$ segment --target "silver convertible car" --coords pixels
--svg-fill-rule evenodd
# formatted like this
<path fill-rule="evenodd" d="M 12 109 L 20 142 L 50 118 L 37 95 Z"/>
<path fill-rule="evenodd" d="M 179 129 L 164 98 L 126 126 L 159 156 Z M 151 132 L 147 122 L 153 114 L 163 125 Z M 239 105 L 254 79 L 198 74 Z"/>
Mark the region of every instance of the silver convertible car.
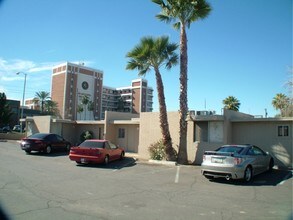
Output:
<path fill-rule="evenodd" d="M 258 147 L 253 145 L 247 144 L 241 145 L 225 145 L 221 147 L 214 151 L 205 151 L 203 157 L 203 161 L 201 165 L 201 172 L 206 178 L 210 179 L 219 177 L 223 177 L 228 180 L 233 179 L 243 179 L 248 182 L 256 175 L 266 171 L 271 171 L 274 165 L 274 160 L 270 154 L 265 152 Z"/>

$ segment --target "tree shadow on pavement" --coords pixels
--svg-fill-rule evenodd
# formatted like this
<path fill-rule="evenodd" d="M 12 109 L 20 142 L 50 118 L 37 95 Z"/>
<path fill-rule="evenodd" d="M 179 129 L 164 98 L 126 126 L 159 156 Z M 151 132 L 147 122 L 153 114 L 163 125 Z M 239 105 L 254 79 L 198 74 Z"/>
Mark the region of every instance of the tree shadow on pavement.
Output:
<path fill-rule="evenodd" d="M 273 169 L 272 172 L 266 172 L 253 177 L 252 181 L 248 182 L 249 183 L 242 181 L 244 180 L 229 180 L 229 181 L 223 178 L 216 178 L 209 181 L 214 182 L 224 184 L 228 184 L 244 186 L 276 186 L 280 184 L 282 184 L 287 180 L 291 179 L 293 177 L 292 172 L 291 170 L 283 170 Z"/>
<path fill-rule="evenodd" d="M 78 164 L 75 166 L 82 168 L 92 168 L 109 169 L 118 170 L 123 168 L 132 167 L 136 165 L 136 159 L 135 159 L 131 157 L 126 157 L 122 160 L 118 160 L 110 162 L 107 164 Z"/>

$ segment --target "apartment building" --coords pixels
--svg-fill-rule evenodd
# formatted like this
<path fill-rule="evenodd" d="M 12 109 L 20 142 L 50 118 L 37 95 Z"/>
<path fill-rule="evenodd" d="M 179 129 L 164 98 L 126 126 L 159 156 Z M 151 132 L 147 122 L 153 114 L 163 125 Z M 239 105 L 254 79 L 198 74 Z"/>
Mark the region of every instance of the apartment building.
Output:
<path fill-rule="evenodd" d="M 57 102 L 60 115 L 61 119 L 80 120 L 100 120 L 101 114 L 101 103 L 103 79 L 103 73 L 101 70 L 85 67 L 83 63 L 77 64 L 66 62 L 54 67 L 53 66 L 52 80 L 51 97 L 53 101 Z M 82 101 L 86 96 L 88 100 L 88 105 L 84 105 Z M 89 105 L 92 108 L 88 108 Z"/>
<path fill-rule="evenodd" d="M 103 86 L 102 103 L 102 119 L 105 115 L 105 111 L 109 111 L 126 112 L 137 114 L 141 112 L 152 112 L 153 108 L 152 109 L 153 101 L 153 89 L 148 86 L 147 80 L 143 79 L 136 79 L 131 81 L 131 85 L 126 87 L 120 87 L 116 88 L 105 86 Z"/>
<path fill-rule="evenodd" d="M 29 109 L 36 110 L 40 110 L 40 106 L 39 104 L 34 102 L 34 98 L 27 98 L 29 99 L 25 99 L 25 107 Z"/>
<path fill-rule="evenodd" d="M 80 120 L 102 120 L 105 116 L 105 111 L 113 111 L 134 113 L 136 114 L 142 112 L 152 112 L 153 96 L 153 89 L 148 86 L 147 80 L 143 79 L 137 79 L 132 81 L 130 86 L 116 88 L 107 86 L 103 86 L 103 71 L 87 67 L 82 64 L 75 64 L 67 62 L 53 67 L 52 80 L 51 97 L 53 101 L 57 102 L 61 119 Z M 82 101 L 86 95 L 88 99 L 88 104 L 84 105 Z"/>

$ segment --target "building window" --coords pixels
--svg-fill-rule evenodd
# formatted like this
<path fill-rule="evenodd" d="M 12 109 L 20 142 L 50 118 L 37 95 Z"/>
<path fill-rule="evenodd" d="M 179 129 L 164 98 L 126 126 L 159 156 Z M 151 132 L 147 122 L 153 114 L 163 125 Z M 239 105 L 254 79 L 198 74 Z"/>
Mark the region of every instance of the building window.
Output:
<path fill-rule="evenodd" d="M 289 126 L 278 126 L 278 136 L 289 136 Z"/>
<path fill-rule="evenodd" d="M 125 138 L 125 129 L 123 128 L 119 128 L 118 134 L 118 138 Z"/>

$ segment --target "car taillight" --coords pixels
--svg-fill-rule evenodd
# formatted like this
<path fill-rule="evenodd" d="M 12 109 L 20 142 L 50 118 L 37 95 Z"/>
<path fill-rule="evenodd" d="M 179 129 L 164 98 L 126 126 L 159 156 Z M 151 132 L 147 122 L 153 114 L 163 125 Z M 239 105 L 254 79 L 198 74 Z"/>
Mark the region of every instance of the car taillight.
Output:
<path fill-rule="evenodd" d="M 234 160 L 234 164 L 237 165 L 241 164 L 242 162 L 242 158 L 235 157 Z"/>

